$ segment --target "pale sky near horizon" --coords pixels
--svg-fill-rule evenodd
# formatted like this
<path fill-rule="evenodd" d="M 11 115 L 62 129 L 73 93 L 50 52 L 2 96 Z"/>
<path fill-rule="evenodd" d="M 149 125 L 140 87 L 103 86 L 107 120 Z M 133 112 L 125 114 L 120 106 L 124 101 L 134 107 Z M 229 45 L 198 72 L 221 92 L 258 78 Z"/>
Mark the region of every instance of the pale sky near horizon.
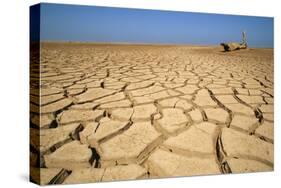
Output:
<path fill-rule="evenodd" d="M 273 18 L 267 17 L 241 16 L 214 14 L 191 13 L 187 12 L 134 9 L 73 5 L 51 4 L 43 3 L 41 6 L 41 28 L 40 39 L 43 41 L 74 41 L 97 42 L 113 42 L 136 43 L 192 44 L 207 45 L 219 44 L 220 42 L 241 41 L 241 32 L 246 31 L 248 45 L 252 47 L 273 47 Z"/>

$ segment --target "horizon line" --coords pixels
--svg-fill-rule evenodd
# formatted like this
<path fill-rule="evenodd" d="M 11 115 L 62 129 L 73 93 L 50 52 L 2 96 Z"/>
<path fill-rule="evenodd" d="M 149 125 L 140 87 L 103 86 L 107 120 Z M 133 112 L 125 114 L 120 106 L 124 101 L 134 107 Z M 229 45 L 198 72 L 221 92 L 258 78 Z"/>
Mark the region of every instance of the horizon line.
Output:
<path fill-rule="evenodd" d="M 185 43 L 161 43 L 137 42 L 104 42 L 92 41 L 88 41 L 64 40 L 40 40 L 40 43 L 81 43 L 92 44 L 96 44 L 119 45 L 146 45 L 165 46 L 188 46 L 207 47 L 220 47 L 220 43 L 216 44 L 203 44 Z M 274 49 L 274 46 L 270 47 L 262 46 L 255 46 L 247 45 L 251 48 L 263 48 Z"/>

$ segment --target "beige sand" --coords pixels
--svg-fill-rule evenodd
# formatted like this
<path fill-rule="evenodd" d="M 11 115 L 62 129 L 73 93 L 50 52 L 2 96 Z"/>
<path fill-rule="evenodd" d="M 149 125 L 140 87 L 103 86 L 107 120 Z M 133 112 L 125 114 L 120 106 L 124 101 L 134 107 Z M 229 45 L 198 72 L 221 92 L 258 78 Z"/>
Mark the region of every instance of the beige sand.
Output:
<path fill-rule="evenodd" d="M 41 89 L 40 114 L 32 113 L 31 119 L 32 123 L 31 133 L 40 139 L 40 144 L 36 143 L 36 139 L 32 140 L 31 163 L 35 169 L 41 168 L 41 184 L 64 183 L 77 183 L 149 178 L 266 171 L 272 171 L 274 166 L 273 151 L 274 94 L 273 71 L 273 49 L 249 49 L 223 53 L 222 47 L 213 47 L 154 45 L 118 45 L 71 43 L 43 43 L 41 47 L 40 84 Z M 32 111 L 38 109 L 38 94 L 34 88 L 31 92 Z M 31 76 L 35 77 L 39 67 L 32 65 Z M 41 151 L 41 161 L 35 151 Z M 38 174 L 32 179 L 39 180 Z"/>

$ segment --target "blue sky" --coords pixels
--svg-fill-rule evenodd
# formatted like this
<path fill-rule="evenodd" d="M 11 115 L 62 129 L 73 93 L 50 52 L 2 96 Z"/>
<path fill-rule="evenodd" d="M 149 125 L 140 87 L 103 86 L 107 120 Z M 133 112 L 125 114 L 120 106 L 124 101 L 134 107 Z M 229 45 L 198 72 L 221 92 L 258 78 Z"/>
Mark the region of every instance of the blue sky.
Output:
<path fill-rule="evenodd" d="M 76 41 L 99 42 L 117 42 L 140 43 L 154 43 L 187 44 L 210 45 L 219 44 L 220 42 L 241 41 L 241 33 L 244 29 L 247 33 L 247 41 L 250 47 L 273 47 L 273 18 L 265 17 L 239 16 L 215 14 L 209 14 L 169 11 L 133 9 L 73 5 L 49 4 L 44 4 L 41 4 L 41 40 L 46 41 Z"/>

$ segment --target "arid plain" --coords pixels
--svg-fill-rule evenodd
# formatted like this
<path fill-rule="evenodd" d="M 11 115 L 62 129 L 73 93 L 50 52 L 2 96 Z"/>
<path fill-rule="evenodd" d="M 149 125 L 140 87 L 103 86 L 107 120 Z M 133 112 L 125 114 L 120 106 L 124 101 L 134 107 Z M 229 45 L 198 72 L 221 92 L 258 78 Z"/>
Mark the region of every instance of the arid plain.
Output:
<path fill-rule="evenodd" d="M 31 85 L 31 151 L 30 156 L 32 180 L 44 184 L 61 184 L 152 178 L 266 171 L 272 171 L 274 166 L 274 114 L 273 49 L 249 49 L 223 53 L 221 47 L 152 45 L 116 45 L 81 43 L 42 43 L 40 51 L 40 63 L 31 64 L 31 81 L 39 79 L 38 72 L 40 72 L 40 83 Z"/>

